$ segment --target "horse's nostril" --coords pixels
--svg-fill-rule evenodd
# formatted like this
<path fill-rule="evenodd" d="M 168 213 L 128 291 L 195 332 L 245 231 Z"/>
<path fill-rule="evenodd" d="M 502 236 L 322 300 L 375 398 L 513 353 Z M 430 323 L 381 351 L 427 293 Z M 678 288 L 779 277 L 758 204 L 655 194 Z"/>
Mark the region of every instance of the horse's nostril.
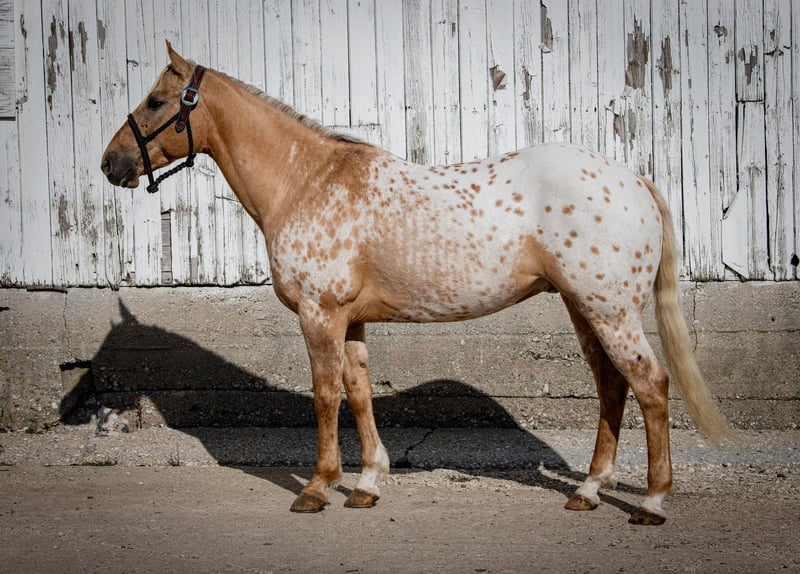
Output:
<path fill-rule="evenodd" d="M 110 160 L 107 156 L 102 159 L 101 165 L 101 169 L 103 173 L 107 176 L 111 173 L 112 169 L 112 165 Z"/>

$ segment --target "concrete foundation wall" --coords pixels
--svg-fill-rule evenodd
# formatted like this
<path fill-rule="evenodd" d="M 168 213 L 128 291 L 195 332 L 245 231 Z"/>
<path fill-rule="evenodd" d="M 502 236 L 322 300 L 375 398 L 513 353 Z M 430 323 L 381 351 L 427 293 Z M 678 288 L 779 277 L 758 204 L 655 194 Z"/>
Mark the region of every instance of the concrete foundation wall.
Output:
<path fill-rule="evenodd" d="M 86 422 L 102 405 L 115 409 L 133 426 L 305 426 L 314 424 L 308 360 L 295 316 L 279 304 L 270 287 L 239 287 L 45 291 L 0 290 L 0 429 L 40 428 L 60 422 Z M 591 375 L 581 356 L 567 315 L 558 295 L 541 295 L 496 315 L 462 323 L 418 325 L 369 325 L 367 331 L 377 419 L 381 426 L 490 426 L 534 428 L 595 428 L 599 408 Z M 800 425 L 800 282 L 685 284 L 683 291 L 684 311 L 695 339 L 697 358 L 722 409 L 738 428 L 791 429 Z M 692 426 L 676 394 L 670 410 L 675 427 Z M 643 424 L 635 400 L 628 403 L 625 426 Z M 645 323 L 657 352 L 659 343 L 651 311 Z M 352 423 L 343 406 L 343 425 Z"/>

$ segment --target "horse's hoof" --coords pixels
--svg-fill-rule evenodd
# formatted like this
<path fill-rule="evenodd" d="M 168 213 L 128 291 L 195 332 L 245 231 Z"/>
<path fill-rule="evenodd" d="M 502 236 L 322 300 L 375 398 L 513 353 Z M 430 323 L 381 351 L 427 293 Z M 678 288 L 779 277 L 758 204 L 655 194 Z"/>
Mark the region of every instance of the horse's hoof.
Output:
<path fill-rule="evenodd" d="M 378 495 L 359 489 L 354 489 L 345 501 L 344 506 L 348 508 L 372 508 L 380 497 Z"/>
<path fill-rule="evenodd" d="M 650 525 L 661 525 L 666 521 L 666 517 L 641 508 L 638 508 L 630 517 L 628 522 L 632 524 L 649 526 Z"/>
<path fill-rule="evenodd" d="M 599 503 L 597 503 L 587 497 L 580 494 L 573 494 L 572 496 L 565 505 L 565 509 L 577 511 L 588 511 L 596 509 Z"/>
<path fill-rule="evenodd" d="M 314 513 L 322 511 L 323 509 L 328 503 L 327 501 L 313 495 L 308 494 L 304 492 L 301 492 L 293 503 L 290 509 L 291 512 L 302 513 Z"/>

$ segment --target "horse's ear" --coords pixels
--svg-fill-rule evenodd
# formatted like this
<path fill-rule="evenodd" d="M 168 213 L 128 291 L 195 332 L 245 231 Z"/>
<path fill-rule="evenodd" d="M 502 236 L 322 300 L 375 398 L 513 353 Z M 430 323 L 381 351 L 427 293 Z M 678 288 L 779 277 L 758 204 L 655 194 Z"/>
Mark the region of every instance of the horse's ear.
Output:
<path fill-rule="evenodd" d="M 166 40 L 166 44 L 168 55 L 170 59 L 171 65 L 174 70 L 182 75 L 188 76 L 192 71 L 192 66 L 179 54 L 174 50 L 169 40 Z"/>

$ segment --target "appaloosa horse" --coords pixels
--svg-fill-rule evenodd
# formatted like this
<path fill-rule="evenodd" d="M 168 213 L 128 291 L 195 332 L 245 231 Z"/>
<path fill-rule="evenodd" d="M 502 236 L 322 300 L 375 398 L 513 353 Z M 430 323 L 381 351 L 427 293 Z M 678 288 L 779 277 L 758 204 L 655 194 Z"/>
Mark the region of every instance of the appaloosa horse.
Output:
<path fill-rule="evenodd" d="M 297 314 L 310 358 L 318 433 L 318 457 L 314 474 L 290 508 L 299 512 L 320 511 L 327 503 L 327 488 L 341 478 L 337 419 L 343 385 L 356 420 L 362 447 L 362 474 L 345 507 L 370 507 L 379 499 L 379 481 L 390 467 L 374 421 L 364 324 L 370 322 L 424 322 L 465 320 L 496 312 L 543 291 L 556 290 L 564 301 L 593 374 L 600 399 L 600 421 L 589 475 L 565 506 L 572 510 L 590 510 L 598 506 L 600 486 L 614 485 L 614 465 L 623 410 L 630 385 L 644 415 L 648 450 L 648 491 L 630 522 L 657 525 L 665 520 L 662 502 L 672 483 L 668 430 L 668 378 L 645 337 L 640 317 L 650 294 L 654 294 L 660 335 L 668 363 L 697 426 L 711 439 L 727 433 L 727 423 L 717 410 L 698 369 L 681 312 L 673 224 L 665 201 L 650 181 L 584 147 L 557 143 L 529 148 L 482 161 L 437 167 L 414 165 L 373 146 L 330 131 L 263 93 L 223 74 L 188 63 L 167 44 L 170 62 L 153 88 L 111 140 L 102 158 L 102 170 L 112 184 L 134 188 L 146 173 L 150 192 L 158 189 L 151 171 L 186 156 L 190 166 L 197 152 L 212 156 L 246 211 L 254 218 L 265 236 L 275 291 L 280 301 Z"/>

